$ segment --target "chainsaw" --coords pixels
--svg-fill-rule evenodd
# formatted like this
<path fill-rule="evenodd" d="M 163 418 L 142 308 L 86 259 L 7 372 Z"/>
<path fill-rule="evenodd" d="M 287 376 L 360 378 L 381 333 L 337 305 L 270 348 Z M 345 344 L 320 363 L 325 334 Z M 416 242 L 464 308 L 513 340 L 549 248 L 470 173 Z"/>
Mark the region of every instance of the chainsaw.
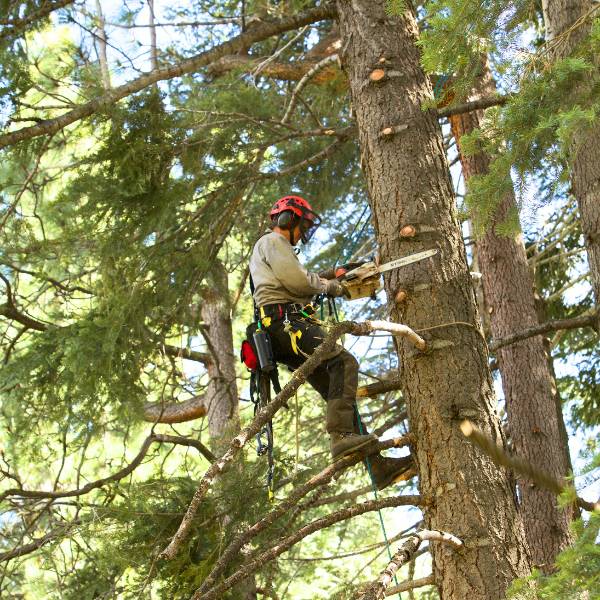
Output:
<path fill-rule="evenodd" d="M 438 252 L 437 248 L 424 251 L 406 256 L 389 262 L 382 265 L 378 265 L 372 261 L 361 263 L 352 263 L 338 267 L 335 272 L 336 278 L 341 282 L 347 293 L 346 295 L 348 299 L 352 300 L 369 297 L 374 298 L 376 294 L 382 287 L 382 281 L 381 274 L 385 272 L 405 266 L 425 259 L 434 256 Z"/>

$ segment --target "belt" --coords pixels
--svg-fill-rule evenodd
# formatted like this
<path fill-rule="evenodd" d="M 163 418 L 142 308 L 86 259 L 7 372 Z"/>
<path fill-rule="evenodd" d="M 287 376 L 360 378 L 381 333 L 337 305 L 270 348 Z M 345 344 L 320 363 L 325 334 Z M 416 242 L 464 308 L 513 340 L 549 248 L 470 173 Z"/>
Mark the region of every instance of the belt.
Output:
<path fill-rule="evenodd" d="M 263 305 L 259 310 L 261 315 L 263 314 L 274 319 L 284 318 L 285 314 L 298 313 L 304 309 L 304 305 L 297 303 L 274 303 L 276 304 Z"/>

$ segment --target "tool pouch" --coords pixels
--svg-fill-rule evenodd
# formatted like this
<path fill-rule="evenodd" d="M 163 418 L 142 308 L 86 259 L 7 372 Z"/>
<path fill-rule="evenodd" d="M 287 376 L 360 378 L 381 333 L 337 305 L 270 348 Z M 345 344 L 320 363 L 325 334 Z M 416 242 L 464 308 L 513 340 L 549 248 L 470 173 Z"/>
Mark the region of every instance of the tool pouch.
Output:
<path fill-rule="evenodd" d="M 273 351 L 270 338 L 267 332 L 261 328 L 254 331 L 252 338 L 257 351 L 258 359 L 261 371 L 267 373 L 273 371 L 276 367 Z"/>

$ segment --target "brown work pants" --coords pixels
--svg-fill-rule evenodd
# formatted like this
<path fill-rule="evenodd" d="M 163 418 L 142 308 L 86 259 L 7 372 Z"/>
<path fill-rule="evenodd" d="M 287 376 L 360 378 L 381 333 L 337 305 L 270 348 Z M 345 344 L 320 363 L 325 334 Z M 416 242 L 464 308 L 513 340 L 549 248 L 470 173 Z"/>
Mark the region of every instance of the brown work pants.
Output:
<path fill-rule="evenodd" d="M 312 386 L 327 402 L 326 428 L 328 432 L 359 432 L 355 408 L 358 379 L 358 363 L 355 357 L 339 344 L 334 349 L 307 379 Z M 297 369 L 314 351 L 321 343 L 325 336 L 323 329 L 315 322 L 296 313 L 288 315 L 291 331 L 285 331 L 284 318 L 272 319 L 267 329 L 270 336 L 275 359 L 279 363 L 283 363 L 293 370 Z M 367 432 L 363 425 L 363 433 Z M 295 343 L 291 340 L 293 335 Z"/>

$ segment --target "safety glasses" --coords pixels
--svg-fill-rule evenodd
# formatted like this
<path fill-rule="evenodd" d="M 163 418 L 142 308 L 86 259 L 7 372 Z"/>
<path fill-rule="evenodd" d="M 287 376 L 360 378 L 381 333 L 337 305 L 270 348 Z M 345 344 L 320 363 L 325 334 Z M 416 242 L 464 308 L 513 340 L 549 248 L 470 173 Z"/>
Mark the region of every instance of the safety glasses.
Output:
<path fill-rule="evenodd" d="M 307 244 L 312 238 L 314 234 L 321 224 L 321 218 L 315 213 L 311 211 L 303 210 L 303 215 L 301 219 L 300 225 L 300 229 L 302 234 L 301 239 L 303 244 Z"/>

